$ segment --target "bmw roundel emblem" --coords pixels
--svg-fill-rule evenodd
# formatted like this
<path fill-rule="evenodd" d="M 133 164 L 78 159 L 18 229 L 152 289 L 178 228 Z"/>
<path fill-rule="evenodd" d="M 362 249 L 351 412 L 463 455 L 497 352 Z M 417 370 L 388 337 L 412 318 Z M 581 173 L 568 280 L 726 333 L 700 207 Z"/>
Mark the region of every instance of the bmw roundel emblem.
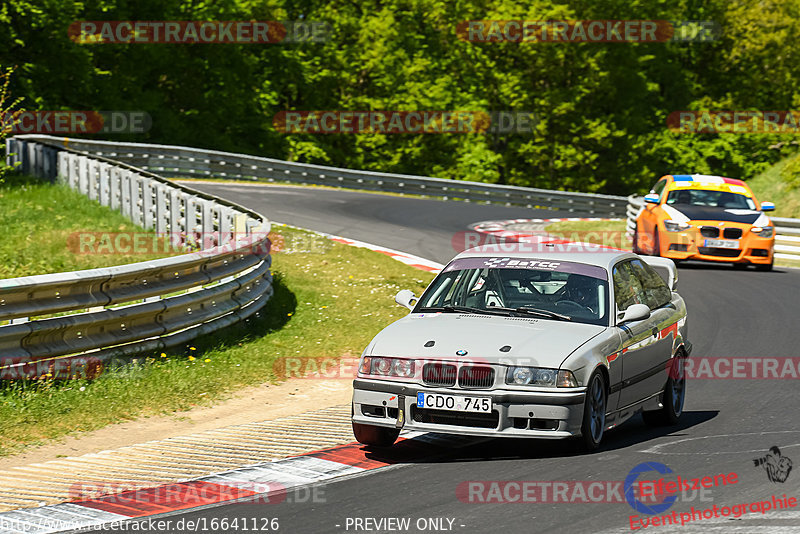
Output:
<path fill-rule="evenodd" d="M 459 350 L 454 353 L 458 356 L 463 356 L 467 355 L 468 352 L 465 350 Z"/>

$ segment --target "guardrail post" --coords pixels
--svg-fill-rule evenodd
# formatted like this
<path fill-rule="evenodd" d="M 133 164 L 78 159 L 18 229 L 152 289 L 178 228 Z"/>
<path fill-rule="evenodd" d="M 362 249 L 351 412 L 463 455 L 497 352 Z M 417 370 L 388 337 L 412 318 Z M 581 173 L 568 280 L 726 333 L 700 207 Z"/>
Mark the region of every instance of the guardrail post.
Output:
<path fill-rule="evenodd" d="M 110 172 L 109 181 L 110 205 L 111 209 L 119 211 L 121 206 L 121 170 L 117 167 L 111 167 Z"/>
<path fill-rule="evenodd" d="M 104 206 L 110 206 L 110 187 L 111 187 L 109 174 L 110 170 L 110 166 L 108 164 L 101 162 L 98 165 L 99 178 L 98 176 L 99 194 L 99 202 Z"/>
<path fill-rule="evenodd" d="M 202 227 L 198 225 L 198 216 L 197 209 L 199 201 L 197 197 L 191 196 L 185 198 L 185 230 L 188 244 L 194 245 L 198 245 L 198 240 L 202 235 Z"/>
<path fill-rule="evenodd" d="M 68 165 L 67 182 L 70 188 L 75 189 L 75 190 L 79 189 L 79 177 L 80 173 L 79 168 L 79 155 L 69 153 L 68 156 Z"/>
<path fill-rule="evenodd" d="M 126 169 L 120 171 L 120 206 L 122 215 L 132 220 L 133 206 L 134 201 L 132 191 L 132 172 Z"/>
<path fill-rule="evenodd" d="M 57 154 L 58 161 L 57 180 L 64 184 L 69 185 L 69 158 L 70 154 L 66 152 L 60 151 Z"/>
<path fill-rule="evenodd" d="M 144 194 L 143 189 L 143 177 L 135 173 L 132 173 L 130 179 L 131 218 L 136 225 L 143 226 L 143 212 L 144 206 L 142 198 Z"/>
<path fill-rule="evenodd" d="M 214 234 L 214 220 L 215 212 L 213 204 L 205 200 L 201 201 L 202 210 L 201 245 L 204 250 L 208 244 L 209 245 L 214 246 L 216 240 Z"/>
<path fill-rule="evenodd" d="M 178 240 L 178 236 L 184 235 L 180 243 L 184 245 L 186 230 L 183 223 L 185 220 L 182 215 L 185 209 L 183 206 L 183 200 L 184 194 L 177 190 L 171 189 L 169 195 L 169 208 L 168 212 L 169 218 L 169 230 L 172 235 L 173 242 L 176 243 Z"/>
<path fill-rule="evenodd" d="M 88 159 L 84 156 L 78 156 L 78 191 L 88 197 L 89 191 L 88 163 Z"/>
<path fill-rule="evenodd" d="M 149 230 L 154 227 L 154 206 L 153 197 L 154 193 L 153 188 L 153 179 L 142 177 L 140 181 L 142 185 L 141 192 L 142 190 L 142 203 L 143 227 Z"/>
<path fill-rule="evenodd" d="M 98 200 L 98 168 L 100 163 L 96 160 L 87 157 L 88 181 L 88 197 L 93 200 Z"/>
<path fill-rule="evenodd" d="M 168 208 L 167 203 L 167 189 L 161 184 L 156 184 L 155 227 L 155 231 L 159 234 L 163 234 L 166 232 Z"/>

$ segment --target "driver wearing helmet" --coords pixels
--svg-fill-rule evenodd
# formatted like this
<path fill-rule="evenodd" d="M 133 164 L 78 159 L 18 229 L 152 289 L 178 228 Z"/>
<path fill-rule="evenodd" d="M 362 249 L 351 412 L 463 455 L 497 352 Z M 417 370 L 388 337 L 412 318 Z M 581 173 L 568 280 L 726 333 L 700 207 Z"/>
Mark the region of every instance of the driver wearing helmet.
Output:
<path fill-rule="evenodd" d="M 581 305 L 589 309 L 595 314 L 598 309 L 598 305 L 597 284 L 589 277 L 572 273 L 568 278 L 563 292 L 559 301 L 571 301 Z"/>

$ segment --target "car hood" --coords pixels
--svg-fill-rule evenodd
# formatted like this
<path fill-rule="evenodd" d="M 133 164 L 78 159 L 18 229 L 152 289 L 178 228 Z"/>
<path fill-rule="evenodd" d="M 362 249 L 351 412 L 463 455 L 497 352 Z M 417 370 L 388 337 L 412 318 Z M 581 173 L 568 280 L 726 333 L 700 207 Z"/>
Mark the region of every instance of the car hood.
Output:
<path fill-rule="evenodd" d="M 446 313 L 413 313 L 387 327 L 376 336 L 371 345 L 370 354 L 376 356 L 389 356 L 438 360 L 467 360 L 473 362 L 496 363 L 508 363 L 512 361 L 524 365 L 558 368 L 566 357 L 589 340 L 604 331 L 607 327 L 578 323 L 532 318 Z M 463 356 L 456 355 L 456 351 L 467 351 Z M 504 352 L 499 350 L 507 346 L 511 347 Z"/>
<path fill-rule="evenodd" d="M 732 222 L 744 224 L 756 224 L 761 226 L 765 226 L 769 224 L 769 219 L 761 211 L 746 209 L 736 209 L 689 205 L 685 204 L 663 205 L 663 207 L 666 213 L 674 220 L 678 222 L 701 221 L 717 221 Z"/>

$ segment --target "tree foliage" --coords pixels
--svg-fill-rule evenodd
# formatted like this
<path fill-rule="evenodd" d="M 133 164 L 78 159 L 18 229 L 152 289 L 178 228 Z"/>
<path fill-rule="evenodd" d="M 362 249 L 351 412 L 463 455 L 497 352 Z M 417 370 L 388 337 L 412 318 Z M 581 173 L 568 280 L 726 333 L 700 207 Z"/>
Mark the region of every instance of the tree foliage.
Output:
<path fill-rule="evenodd" d="M 449 2 L 442 0 L 268 0 L 260 3 L 252 0 L 148 0 L 134 3 L 121 0 L 9 0 L 0 7 L 0 64 L 19 66 L 11 91 L 34 109 L 143 110 L 154 118 L 150 132 L 116 139 L 188 145 L 347 167 L 548 188 L 625 194 L 647 188 L 660 174 L 697 172 L 748 178 L 778 159 L 781 151 L 767 148 L 786 135 L 676 134 L 666 128 L 668 113 L 681 110 L 789 110 L 800 103 L 800 0 L 656 0 L 564 0 L 512 0 Z M 534 112 L 538 121 L 529 133 L 424 135 L 282 134 L 271 124 L 275 113 L 288 110 L 509 110 Z M 68 39 L 67 27 L 76 20 L 288 20 L 327 21 L 333 30 L 328 41 L 273 44 L 78 44 Z M 715 20 L 723 31 L 711 42 L 624 43 L 467 43 L 456 36 L 458 22 L 477 19 L 574 20 L 605 19 Z"/>

